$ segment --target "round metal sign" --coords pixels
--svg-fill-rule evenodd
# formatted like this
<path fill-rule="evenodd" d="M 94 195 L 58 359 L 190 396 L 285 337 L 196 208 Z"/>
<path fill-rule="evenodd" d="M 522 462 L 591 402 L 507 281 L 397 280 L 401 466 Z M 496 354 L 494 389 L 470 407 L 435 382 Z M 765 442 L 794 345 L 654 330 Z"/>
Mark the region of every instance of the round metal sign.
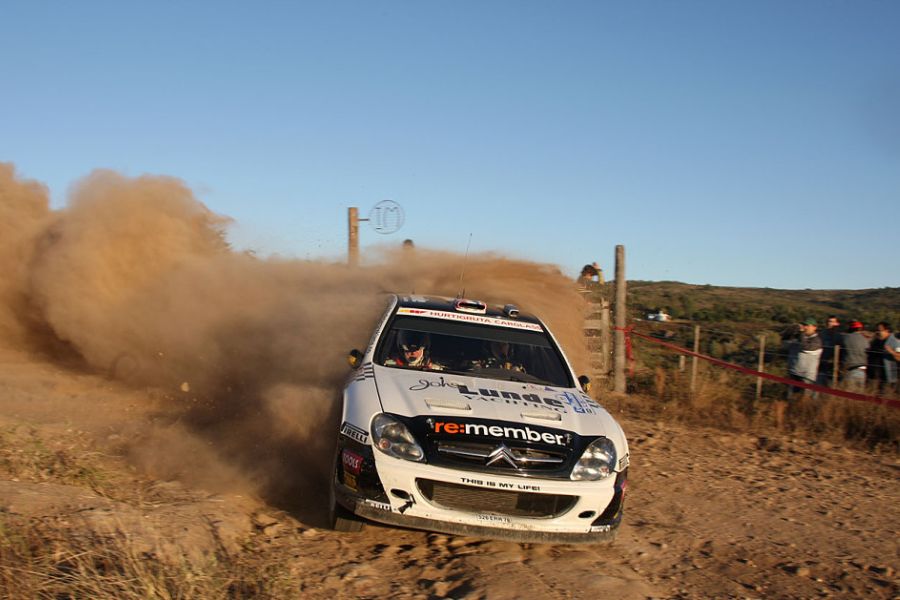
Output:
<path fill-rule="evenodd" d="M 384 200 L 377 203 L 370 212 L 368 220 L 374 230 L 380 234 L 389 234 L 398 231 L 402 226 L 404 222 L 404 212 L 401 206 L 396 202 L 392 200 Z"/>

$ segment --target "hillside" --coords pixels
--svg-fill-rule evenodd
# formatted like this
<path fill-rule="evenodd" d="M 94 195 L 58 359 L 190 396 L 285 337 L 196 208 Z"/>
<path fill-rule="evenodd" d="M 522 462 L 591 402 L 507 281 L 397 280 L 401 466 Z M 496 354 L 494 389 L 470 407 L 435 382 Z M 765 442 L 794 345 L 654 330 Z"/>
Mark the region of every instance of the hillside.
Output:
<path fill-rule="evenodd" d="M 784 290 L 768 288 L 750 288 L 687 284 L 669 281 L 654 282 L 628 281 L 628 301 L 632 313 L 636 318 L 659 309 L 664 309 L 677 319 L 683 319 L 704 323 L 734 322 L 778 326 L 795 323 L 810 316 L 823 321 L 827 315 L 835 314 L 845 322 L 850 319 L 861 320 L 868 328 L 878 321 L 887 321 L 894 326 L 900 326 L 900 288 L 886 288 L 859 290 Z"/>

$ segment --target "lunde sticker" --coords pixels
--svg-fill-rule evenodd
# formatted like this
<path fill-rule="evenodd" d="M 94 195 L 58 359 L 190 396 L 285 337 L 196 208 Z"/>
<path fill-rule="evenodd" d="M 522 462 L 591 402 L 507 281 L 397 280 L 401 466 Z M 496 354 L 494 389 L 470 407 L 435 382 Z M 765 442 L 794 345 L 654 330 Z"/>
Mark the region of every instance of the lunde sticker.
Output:
<path fill-rule="evenodd" d="M 422 309 L 405 307 L 401 307 L 397 309 L 397 314 L 419 317 L 433 318 L 474 323 L 516 329 L 536 331 L 543 331 L 542 327 L 536 323 L 532 323 L 516 321 L 495 317 L 471 314 L 442 311 L 430 309 Z"/>
<path fill-rule="evenodd" d="M 559 396 L 567 404 L 572 407 L 572 410 L 579 414 L 586 415 L 592 415 L 596 409 L 597 405 L 594 401 L 589 399 L 585 396 L 571 392 L 562 392 Z"/>
<path fill-rule="evenodd" d="M 566 413 L 567 411 L 565 402 L 559 398 L 542 397 L 534 393 L 529 393 L 521 394 L 517 392 L 487 388 L 469 389 L 467 384 L 455 384 L 458 392 L 470 398 L 513 405 L 520 405 L 524 406 L 537 405 L 545 407 L 560 413 Z"/>

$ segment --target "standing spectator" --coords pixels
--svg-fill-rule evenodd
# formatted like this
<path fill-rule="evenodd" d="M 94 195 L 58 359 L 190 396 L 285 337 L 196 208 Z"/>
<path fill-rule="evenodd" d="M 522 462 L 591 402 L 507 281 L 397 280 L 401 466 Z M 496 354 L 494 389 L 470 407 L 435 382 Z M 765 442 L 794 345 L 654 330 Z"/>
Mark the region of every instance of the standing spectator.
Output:
<path fill-rule="evenodd" d="M 896 363 L 892 354 L 886 352 L 886 342 L 892 335 L 891 326 L 886 322 L 878 322 L 876 326 L 875 333 L 868 347 L 867 376 L 870 382 L 878 382 L 877 388 L 879 393 L 884 391 L 886 385 L 892 385 L 896 380 Z"/>
<path fill-rule="evenodd" d="M 598 266 L 596 262 L 594 263 L 585 265 L 582 269 L 578 278 L 578 282 L 581 287 L 588 287 L 593 283 L 598 282 L 599 278 Z"/>
<path fill-rule="evenodd" d="M 900 337 L 897 332 L 892 332 L 885 342 L 885 351 L 894 360 L 893 369 L 895 375 L 893 382 L 895 387 L 900 379 Z"/>
<path fill-rule="evenodd" d="M 840 322 L 837 316 L 832 315 L 827 318 L 826 327 L 821 333 L 823 351 L 819 365 L 819 371 L 817 381 L 820 385 L 830 386 L 834 371 L 834 366 L 835 346 L 841 345 L 842 337 L 840 330 Z"/>
<path fill-rule="evenodd" d="M 811 317 L 800 323 L 800 336 L 791 345 L 789 353 L 789 363 L 788 374 L 790 379 L 807 383 L 815 383 L 817 377 L 819 362 L 822 352 L 822 342 L 817 332 L 817 321 Z M 789 395 L 801 391 L 800 387 L 791 387 Z"/>
<path fill-rule="evenodd" d="M 844 370 L 843 380 L 850 391 L 861 391 L 865 386 L 866 380 L 868 340 L 862 332 L 864 325 L 858 321 L 851 321 L 848 325 L 848 332 L 844 334 L 841 341 Z"/>
<path fill-rule="evenodd" d="M 822 351 L 822 342 L 816 331 L 817 323 L 815 319 L 809 318 L 799 324 L 799 331 L 794 328 L 794 338 L 787 342 L 788 354 L 788 378 L 794 381 L 809 383 L 815 383 L 817 375 L 819 362 Z M 793 401 L 798 393 L 803 392 L 806 396 L 806 390 L 797 386 L 790 386 L 787 391 L 786 400 L 776 400 L 773 404 L 773 413 L 777 429 L 783 429 L 785 424 L 785 415 L 789 401 Z"/>

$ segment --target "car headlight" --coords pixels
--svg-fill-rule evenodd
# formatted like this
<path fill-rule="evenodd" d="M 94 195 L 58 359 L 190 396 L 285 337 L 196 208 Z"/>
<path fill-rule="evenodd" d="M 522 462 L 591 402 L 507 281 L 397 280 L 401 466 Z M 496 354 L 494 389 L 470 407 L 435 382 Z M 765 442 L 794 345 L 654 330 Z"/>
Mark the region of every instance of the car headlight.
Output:
<path fill-rule="evenodd" d="M 586 449 L 572 471 L 570 479 L 580 481 L 591 481 L 605 479 L 614 473 L 617 459 L 615 447 L 612 441 L 602 436 L 590 444 Z"/>
<path fill-rule="evenodd" d="M 371 426 L 371 431 L 375 447 L 387 455 L 409 461 L 420 462 L 424 461 L 424 451 L 404 424 L 395 418 L 383 413 L 374 416 Z"/>

